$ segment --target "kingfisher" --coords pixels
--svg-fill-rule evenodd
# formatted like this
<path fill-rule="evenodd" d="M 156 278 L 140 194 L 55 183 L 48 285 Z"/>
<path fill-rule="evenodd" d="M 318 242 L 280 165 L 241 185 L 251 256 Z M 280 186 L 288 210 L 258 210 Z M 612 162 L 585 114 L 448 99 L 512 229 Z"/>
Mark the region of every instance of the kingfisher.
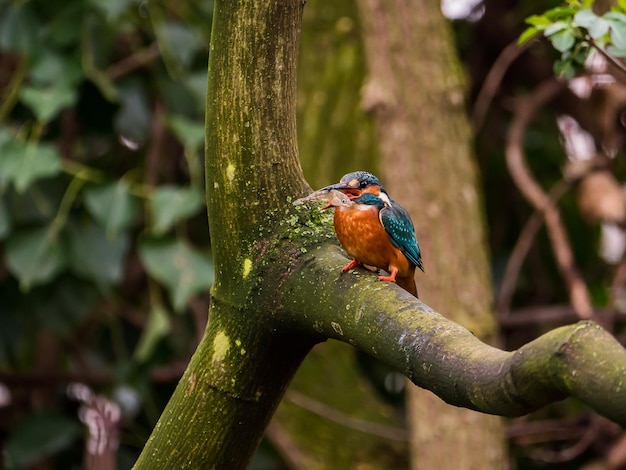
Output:
<path fill-rule="evenodd" d="M 363 170 L 344 175 L 339 183 L 325 187 L 321 190 L 340 190 L 351 198 L 352 204 L 332 204 L 335 208 L 334 225 L 338 240 L 353 260 L 342 268 L 342 273 L 360 265 L 372 266 L 389 272 L 388 276 L 379 276 L 379 280 L 395 282 L 414 296 L 418 297 L 414 274 L 417 266 L 424 272 L 420 250 L 416 237 L 413 223 L 407 211 L 398 203 L 390 197 L 376 176 Z"/>

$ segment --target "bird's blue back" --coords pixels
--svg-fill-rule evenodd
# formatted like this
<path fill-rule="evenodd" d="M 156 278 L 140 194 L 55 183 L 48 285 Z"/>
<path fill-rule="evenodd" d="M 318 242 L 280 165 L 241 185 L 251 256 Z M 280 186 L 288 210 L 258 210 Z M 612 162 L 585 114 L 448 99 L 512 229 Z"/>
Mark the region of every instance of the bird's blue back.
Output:
<path fill-rule="evenodd" d="M 424 271 L 423 265 L 421 259 L 421 252 L 417 241 L 413 224 L 408 212 L 398 203 L 392 199 L 390 205 L 385 203 L 380 197 L 370 193 L 364 193 L 357 198 L 353 199 L 353 202 L 363 204 L 375 206 L 379 211 L 379 218 L 383 227 L 389 236 L 391 242 L 395 246 L 405 255 L 410 262 Z"/>

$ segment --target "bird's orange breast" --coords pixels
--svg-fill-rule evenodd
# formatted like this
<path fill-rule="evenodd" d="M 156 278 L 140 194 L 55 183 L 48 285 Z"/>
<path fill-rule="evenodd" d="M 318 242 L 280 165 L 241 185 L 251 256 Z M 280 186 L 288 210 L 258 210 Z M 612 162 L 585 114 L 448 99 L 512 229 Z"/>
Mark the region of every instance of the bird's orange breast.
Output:
<path fill-rule="evenodd" d="M 397 268 L 399 276 L 412 278 L 415 268 L 401 251 L 392 244 L 387 233 L 379 220 L 378 211 L 375 207 L 363 206 L 357 204 L 349 207 L 336 207 L 334 218 L 335 231 L 341 244 L 351 257 L 363 264 L 374 266 L 390 272 L 392 268 Z"/>

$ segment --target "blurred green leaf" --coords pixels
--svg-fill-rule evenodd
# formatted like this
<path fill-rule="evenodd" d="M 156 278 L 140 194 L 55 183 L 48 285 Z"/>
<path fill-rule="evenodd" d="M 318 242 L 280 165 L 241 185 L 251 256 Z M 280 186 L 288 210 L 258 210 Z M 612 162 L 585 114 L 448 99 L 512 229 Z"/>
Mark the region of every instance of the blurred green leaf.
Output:
<path fill-rule="evenodd" d="M 28 190 L 20 193 L 10 189 L 5 192 L 5 201 L 13 222 L 14 226 L 26 226 L 28 227 L 45 225 L 50 223 L 56 215 L 64 195 L 67 189 L 67 180 L 61 175 L 57 175 L 56 177 L 44 179 L 39 179 L 29 186 Z"/>
<path fill-rule="evenodd" d="M 67 86 L 63 83 L 43 88 L 36 88 L 29 86 L 22 87 L 20 94 L 20 98 L 23 103 L 30 108 L 41 123 L 46 124 L 52 120 L 63 109 L 72 106 L 76 101 L 77 97 L 77 93 L 75 88 Z"/>
<path fill-rule="evenodd" d="M 105 290 L 111 286 L 119 283 L 122 279 L 125 257 L 129 247 L 129 240 L 127 235 L 120 235 L 112 239 L 107 236 L 102 226 L 90 221 L 85 221 L 81 223 L 75 222 L 69 223 L 67 227 L 69 262 L 73 272 L 80 276 L 97 284 L 101 289 Z"/>
<path fill-rule="evenodd" d="M 135 360 L 141 363 L 150 358 L 159 340 L 163 338 L 168 333 L 170 326 L 170 321 L 167 311 L 161 306 L 156 306 L 151 309 L 147 325 L 143 331 L 141 337 L 134 353 Z"/>
<path fill-rule="evenodd" d="M 3 240 L 10 233 L 11 229 L 11 219 L 4 199 L 0 194 L 0 240 Z"/>
<path fill-rule="evenodd" d="M 23 290 L 28 290 L 34 285 L 44 283 L 55 277 L 66 265 L 66 257 L 63 247 L 57 238 L 51 235 L 49 227 L 40 227 L 35 229 L 24 230 L 11 234 L 6 243 L 5 250 L 7 262 L 9 269 L 17 278 Z"/>
<path fill-rule="evenodd" d="M 611 23 L 618 24 L 625 24 L 626 26 L 626 13 L 612 10 L 614 11 L 607 12 L 603 17 L 606 19 L 611 21 Z"/>
<path fill-rule="evenodd" d="M 95 12 L 85 15 L 81 25 L 81 63 L 83 67 L 84 74 L 95 84 L 102 95 L 110 102 L 115 102 L 119 99 L 117 87 L 112 82 L 105 71 L 106 67 L 110 64 L 110 57 L 112 45 L 112 40 L 109 30 L 103 20 Z"/>
<path fill-rule="evenodd" d="M 114 118 L 114 126 L 118 135 L 141 146 L 147 139 L 150 133 L 150 128 L 152 116 L 148 99 L 145 93 L 145 89 L 138 80 L 126 80 L 120 85 L 119 92 L 119 98 L 121 106 Z"/>
<path fill-rule="evenodd" d="M 196 54 L 205 47 L 201 35 L 184 24 L 166 19 L 166 15 L 157 6 L 153 6 L 150 10 L 151 16 L 153 20 L 154 30 L 162 55 L 163 60 L 167 68 L 170 75 L 176 79 L 180 79 L 182 74 L 187 70 Z"/>
<path fill-rule="evenodd" d="M 152 217 L 152 232 L 158 235 L 162 235 L 178 222 L 187 218 L 197 213 L 204 205 L 204 194 L 199 188 L 189 187 L 184 188 L 166 185 L 157 188 L 150 199 L 149 204 Z"/>
<path fill-rule="evenodd" d="M 522 45 L 529 41 L 531 39 L 535 37 L 539 32 L 539 30 L 535 27 L 530 26 L 532 27 L 527 28 L 520 36 L 518 39 L 518 45 Z"/>
<path fill-rule="evenodd" d="M 5 451 L 6 455 L 7 469 L 13 469 L 23 468 L 69 447 L 82 433 L 82 426 L 76 421 L 57 413 L 44 412 L 26 417 L 14 427 L 6 443 Z"/>
<path fill-rule="evenodd" d="M 84 191 L 84 199 L 86 207 L 97 221 L 104 227 L 108 237 L 113 238 L 119 234 L 127 230 L 137 218 L 140 213 L 140 204 L 136 197 L 132 196 L 129 191 L 128 184 L 123 181 L 119 181 L 100 186 L 90 188 Z"/>
<path fill-rule="evenodd" d="M 14 2 L 8 4 L 0 5 L 0 49 L 19 52 L 29 54 L 37 48 L 35 46 L 38 41 L 40 26 L 35 16 L 32 12 L 31 7 L 27 2 Z"/>
<path fill-rule="evenodd" d="M 614 12 L 610 12 L 605 15 L 605 18 L 609 20 L 610 24 L 610 30 L 609 34 L 614 46 L 619 49 L 626 50 L 626 15 L 619 13 Z"/>
<path fill-rule="evenodd" d="M 108 23 L 112 23 L 119 19 L 120 17 L 129 6 L 138 4 L 139 0 L 90 0 L 88 2 L 103 13 Z"/>
<path fill-rule="evenodd" d="M 597 39 L 608 33 L 610 24 L 607 20 L 597 15 L 590 9 L 583 9 L 578 11 L 574 17 L 574 26 L 580 26 L 586 28 L 592 38 Z"/>
<path fill-rule="evenodd" d="M 195 249 L 182 240 L 173 239 L 157 240 L 144 240 L 139 247 L 140 257 L 148 273 L 167 288 L 174 307 L 178 312 L 182 311 L 189 299 L 196 294 L 208 290 L 214 279 L 214 269 L 212 261 L 208 256 Z"/>
<path fill-rule="evenodd" d="M 607 52 L 611 55 L 615 57 L 622 58 L 626 58 L 626 49 L 623 49 L 617 48 L 611 45 L 610 45 L 606 47 Z"/>
<path fill-rule="evenodd" d="M 554 64 L 554 70 L 555 74 L 564 78 L 564 79 L 568 80 L 574 77 L 576 71 L 574 66 L 571 60 L 556 60 Z"/>
<path fill-rule="evenodd" d="M 206 68 L 203 70 L 189 74 L 188 76 L 184 78 L 184 83 L 185 87 L 189 90 L 195 99 L 197 105 L 200 110 L 204 110 L 204 104 L 206 100 L 207 82 L 207 72 Z"/>
<path fill-rule="evenodd" d="M 195 121 L 180 115 L 169 115 L 165 117 L 165 122 L 183 145 L 184 147 L 198 149 L 204 145 L 204 123 Z"/>
<path fill-rule="evenodd" d="M 552 21 L 556 20 L 558 18 L 564 18 L 571 17 L 575 14 L 577 10 L 571 7 L 557 7 L 544 12 L 543 16 L 547 18 Z"/>
<path fill-rule="evenodd" d="M 548 26 L 552 24 L 552 21 L 546 17 L 542 15 L 532 15 L 525 19 L 526 23 L 531 25 L 537 27 L 537 29 L 543 29 Z"/>
<path fill-rule="evenodd" d="M 82 2 L 58 2 L 54 16 L 50 18 L 43 24 L 40 32 L 41 36 L 41 42 L 50 45 L 62 48 L 72 47 L 79 43 L 81 30 L 77 25 L 82 25 L 84 14 L 86 10 Z"/>
<path fill-rule="evenodd" d="M 571 28 L 571 25 L 569 23 L 562 21 L 557 21 L 546 27 L 544 31 L 545 36 L 548 37 L 560 31 Z"/>
<path fill-rule="evenodd" d="M 575 43 L 576 39 L 572 29 L 567 28 L 550 35 L 548 38 L 551 42 L 554 48 L 561 52 L 565 52 L 572 48 Z"/>
<path fill-rule="evenodd" d="M 4 188 L 8 182 L 13 182 L 16 190 L 21 193 L 30 187 L 32 183 L 38 179 L 54 176 L 61 171 L 61 160 L 54 146 L 50 144 L 28 144 L 15 140 L 4 142 L 0 139 L 0 174 L 0 191 Z"/>
<path fill-rule="evenodd" d="M 52 282 L 33 290 L 27 302 L 30 311 L 42 327 L 60 337 L 64 338 L 71 335 L 92 310 L 99 297 L 98 291 L 92 283 L 78 279 L 70 275 L 61 275 Z"/>
<path fill-rule="evenodd" d="M 42 87 L 49 87 L 71 89 L 77 86 L 82 77 L 82 72 L 80 63 L 75 58 L 46 47 L 38 48 L 33 58 L 30 67 L 30 80 L 35 84 Z"/>

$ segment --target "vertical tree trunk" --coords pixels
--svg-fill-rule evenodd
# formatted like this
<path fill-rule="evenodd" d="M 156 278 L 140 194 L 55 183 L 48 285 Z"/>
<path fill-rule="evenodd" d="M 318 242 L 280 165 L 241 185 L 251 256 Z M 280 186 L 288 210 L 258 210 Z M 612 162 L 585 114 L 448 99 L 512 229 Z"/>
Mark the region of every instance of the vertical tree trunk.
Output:
<path fill-rule="evenodd" d="M 264 430 L 296 370 L 316 340 L 309 335 L 286 330 L 271 321 L 278 307 L 274 297 L 260 298 L 258 283 L 261 253 L 273 247 L 273 234 L 283 215 L 287 198 L 306 193 L 308 186 L 303 178 L 297 154 L 295 117 L 297 48 L 303 8 L 302 0 L 283 0 L 279 2 L 233 1 L 215 1 L 209 62 L 206 125 L 206 186 L 211 238 L 216 275 L 212 291 L 209 321 L 203 338 L 137 462 L 135 469 L 244 469 L 263 435 Z M 266 266 L 263 274 L 273 277 Z"/>
<path fill-rule="evenodd" d="M 359 0 L 369 69 L 369 82 L 364 91 L 363 103 L 377 118 L 382 156 L 381 175 L 390 193 L 406 207 L 412 215 L 423 252 L 426 274 L 417 273 L 416 279 L 421 299 L 438 310 L 457 315 L 452 318 L 488 342 L 494 340 L 494 322 L 491 314 L 491 287 L 480 198 L 477 188 L 477 174 L 470 147 L 471 135 L 465 113 L 462 71 L 454 50 L 450 28 L 441 13 L 439 0 Z M 452 454 L 455 468 L 471 469 L 504 468 L 506 459 L 502 424 L 499 418 L 451 407 L 429 392 L 411 386 L 409 394 L 412 431 L 413 468 L 434 470 L 450 468 Z"/>
<path fill-rule="evenodd" d="M 298 72 L 298 141 L 302 167 L 308 182 L 315 188 L 328 185 L 344 174 L 358 168 L 377 170 L 378 152 L 372 119 L 360 107 L 360 92 L 365 72 L 365 59 L 358 15 L 356 0 L 313 2 L 308 3 L 304 13 Z"/>

